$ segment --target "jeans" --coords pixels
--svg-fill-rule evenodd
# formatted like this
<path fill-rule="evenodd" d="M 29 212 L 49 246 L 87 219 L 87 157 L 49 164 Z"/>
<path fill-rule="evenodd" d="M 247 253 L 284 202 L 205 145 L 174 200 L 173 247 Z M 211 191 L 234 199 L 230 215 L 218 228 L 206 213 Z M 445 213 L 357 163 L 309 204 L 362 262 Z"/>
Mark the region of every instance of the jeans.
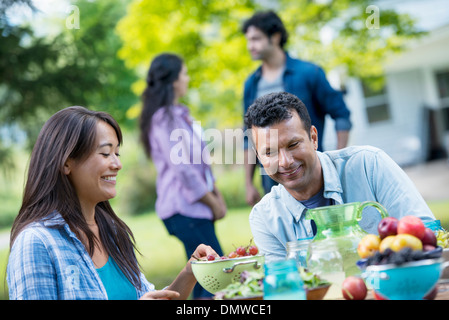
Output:
<path fill-rule="evenodd" d="M 187 217 L 180 214 L 176 214 L 163 221 L 170 235 L 176 236 L 184 245 L 187 259 L 189 259 L 197 247 L 201 244 L 208 245 L 214 249 L 218 255 L 222 256 L 223 254 L 221 247 L 215 233 L 214 222 L 207 219 L 200 219 Z M 193 293 L 193 299 L 213 297 L 214 296 L 197 283 L 194 288 Z"/>

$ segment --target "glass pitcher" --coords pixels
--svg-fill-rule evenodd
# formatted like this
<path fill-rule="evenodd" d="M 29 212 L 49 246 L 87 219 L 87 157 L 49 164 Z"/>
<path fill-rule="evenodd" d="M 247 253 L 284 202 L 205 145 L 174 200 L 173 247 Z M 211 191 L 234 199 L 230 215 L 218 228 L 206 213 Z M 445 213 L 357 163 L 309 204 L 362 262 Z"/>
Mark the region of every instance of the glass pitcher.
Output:
<path fill-rule="evenodd" d="M 358 224 L 362 217 L 362 212 L 365 207 L 370 206 L 376 207 L 382 218 L 389 216 L 386 210 L 380 203 L 372 201 L 361 202 L 356 202 L 316 208 L 307 210 L 305 218 L 314 220 L 317 227 L 317 233 L 311 244 L 319 242 L 335 244 L 343 259 L 343 268 L 346 277 L 352 275 L 358 275 L 361 273 L 355 262 L 360 259 L 357 252 L 357 247 L 360 241 L 367 233 Z"/>
<path fill-rule="evenodd" d="M 342 256 L 337 248 L 336 242 L 330 240 L 325 241 L 317 241 L 310 244 L 307 269 L 311 272 L 319 276 L 321 279 L 326 280 L 332 284 L 325 296 L 325 299 L 334 299 L 342 297 L 341 291 L 342 284 L 346 277 L 343 268 L 344 265 Z"/>
<path fill-rule="evenodd" d="M 303 267 L 303 268 L 307 268 L 307 256 L 310 242 L 313 240 L 313 236 L 308 238 L 298 239 L 297 241 L 293 241 L 287 242 L 287 251 L 286 260 L 291 259 L 295 261 L 296 261 L 298 268 Z"/>

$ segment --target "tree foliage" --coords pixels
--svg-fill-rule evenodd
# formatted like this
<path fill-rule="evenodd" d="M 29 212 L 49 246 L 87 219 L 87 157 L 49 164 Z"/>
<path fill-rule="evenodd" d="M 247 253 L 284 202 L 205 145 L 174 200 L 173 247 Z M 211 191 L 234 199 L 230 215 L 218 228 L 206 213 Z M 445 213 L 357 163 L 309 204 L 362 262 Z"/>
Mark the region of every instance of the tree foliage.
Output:
<path fill-rule="evenodd" d="M 121 0 L 97 1 L 81 0 L 74 2 L 81 13 L 79 30 L 67 28 L 65 18 L 58 21 L 62 31 L 56 35 L 37 37 L 31 25 L 10 25 L 3 11 L 0 27 L 1 44 L 0 49 L 0 125 L 11 124 L 19 124 L 28 134 L 32 144 L 44 121 L 54 112 L 70 105 L 80 105 L 95 109 L 107 111 L 115 116 L 122 124 L 126 121 L 125 111 L 139 99 L 130 90 L 131 84 L 137 80 L 135 72 L 125 67 L 124 62 L 117 57 L 117 52 L 122 43 L 114 31 L 115 25 L 124 13 L 124 6 Z"/>
<path fill-rule="evenodd" d="M 216 115 L 208 120 L 215 120 L 213 125 L 227 125 L 232 124 L 239 120 L 241 107 L 239 100 L 242 90 L 241 84 L 247 74 L 252 69 L 247 66 L 254 66 L 245 51 L 246 43 L 239 30 L 241 21 L 252 13 L 255 7 L 251 0 L 240 1 L 192 0 L 180 1 L 176 0 L 156 1 L 134 1 L 128 8 L 127 15 L 118 23 L 117 30 L 124 43 L 119 53 L 129 67 L 137 68 L 142 80 L 134 86 L 136 94 L 140 94 L 145 86 L 145 74 L 153 57 L 161 52 L 173 52 L 181 55 L 185 60 L 191 76 L 191 88 L 188 100 L 193 111 L 203 119 L 212 112 Z M 135 117 L 139 112 L 139 105 L 135 110 L 131 110 L 130 115 Z"/>
<path fill-rule="evenodd" d="M 280 0 L 275 2 L 248 0 L 219 1 L 215 0 L 166 0 L 162 2 L 155 0 L 135 0 L 129 6 L 126 16 L 118 23 L 117 31 L 123 41 L 119 54 L 129 67 L 137 69 L 141 79 L 134 85 L 134 92 L 140 95 L 145 85 L 145 73 L 153 57 L 162 52 L 173 52 L 181 55 L 185 60 L 191 76 L 191 90 L 186 102 L 195 114 L 210 125 L 218 127 L 239 126 L 242 121 L 242 100 L 243 83 L 246 77 L 258 66 L 258 62 L 252 62 L 246 49 L 246 41 L 240 30 L 243 21 L 248 18 L 257 10 L 274 9 L 281 17 L 285 23 L 290 35 L 287 48 L 294 56 L 317 63 L 326 69 L 341 68 L 350 76 L 366 77 L 379 76 L 382 72 L 382 65 L 391 53 L 401 51 L 406 41 L 421 34 L 410 17 L 379 7 L 378 24 L 379 28 L 371 28 L 369 18 L 373 19 L 372 13 L 366 11 L 373 1 L 363 0 L 338 0 L 318 1 L 296 0 Z M 323 27 L 333 32 L 333 41 L 324 44 L 320 39 Z M 139 113 L 139 104 L 128 112 L 128 117 L 136 117 Z"/>

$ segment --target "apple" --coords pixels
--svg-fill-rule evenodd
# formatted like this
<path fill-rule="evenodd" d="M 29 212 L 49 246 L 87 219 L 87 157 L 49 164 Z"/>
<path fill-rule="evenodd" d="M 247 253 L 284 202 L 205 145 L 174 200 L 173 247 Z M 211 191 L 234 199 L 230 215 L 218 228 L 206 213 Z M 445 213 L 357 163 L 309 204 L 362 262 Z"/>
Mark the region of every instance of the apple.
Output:
<path fill-rule="evenodd" d="M 380 240 L 380 238 L 376 235 L 372 234 L 368 234 L 363 237 L 360 241 L 357 248 L 357 253 L 359 254 L 360 258 L 367 258 L 375 254 L 375 252 L 379 250 Z"/>
<path fill-rule="evenodd" d="M 382 240 L 388 236 L 395 235 L 397 234 L 397 229 L 399 220 L 397 218 L 393 217 L 386 217 L 382 219 L 378 225 L 378 230 L 379 236 Z"/>
<path fill-rule="evenodd" d="M 391 244 L 391 249 L 396 252 L 400 251 L 402 249 L 407 247 L 412 249 L 413 250 L 421 250 L 424 248 L 420 239 L 410 234 L 397 234 Z"/>
<path fill-rule="evenodd" d="M 438 285 L 435 285 L 433 289 L 426 294 L 423 298 L 423 299 L 428 300 L 434 300 L 436 297 L 438 293 Z"/>
<path fill-rule="evenodd" d="M 376 301 L 377 300 L 388 300 L 387 298 L 383 296 L 379 293 L 373 290 L 373 295 Z"/>
<path fill-rule="evenodd" d="M 397 228 L 397 233 L 400 234 L 408 234 L 414 236 L 419 239 L 420 239 L 424 236 L 426 227 L 425 226 L 421 219 L 415 216 L 404 216 L 399 220 Z"/>
<path fill-rule="evenodd" d="M 347 300 L 364 300 L 367 294 L 367 288 L 364 282 L 361 278 L 354 276 L 349 276 L 343 281 L 342 286 L 342 293 L 343 297 Z"/>
<path fill-rule="evenodd" d="M 424 235 L 421 239 L 423 245 L 430 245 L 436 247 L 437 245 L 437 239 L 435 234 L 431 229 L 427 228 L 425 228 L 425 232 Z"/>
<path fill-rule="evenodd" d="M 390 248 L 391 250 L 391 246 L 393 242 L 396 237 L 395 235 L 390 235 L 381 240 L 381 242 L 379 246 L 379 252 L 382 253 L 387 249 Z"/>

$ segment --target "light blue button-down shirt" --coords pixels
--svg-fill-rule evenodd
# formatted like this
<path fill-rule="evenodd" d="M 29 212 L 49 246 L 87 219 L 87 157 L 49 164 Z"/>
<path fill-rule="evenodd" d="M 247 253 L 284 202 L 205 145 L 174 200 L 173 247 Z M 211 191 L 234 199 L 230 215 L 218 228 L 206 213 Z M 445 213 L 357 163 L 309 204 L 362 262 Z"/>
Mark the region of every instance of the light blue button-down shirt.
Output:
<path fill-rule="evenodd" d="M 379 149 L 367 146 L 356 146 L 338 150 L 321 153 L 316 151 L 322 167 L 324 182 L 324 197 L 333 200 L 335 204 L 369 201 L 377 201 L 385 207 L 389 215 L 399 219 L 403 216 L 410 215 L 418 216 L 424 221 L 435 220 L 434 216 L 424 200 L 417 190 L 413 183 L 406 174 L 386 153 Z M 278 259 L 284 259 L 286 255 L 286 242 L 313 236 L 311 221 L 305 219 L 306 208 L 289 193 L 281 184 L 273 187 L 270 193 L 264 196 L 260 202 L 254 206 L 250 214 L 249 221 L 254 240 L 260 251 L 264 254 L 267 263 Z M 363 212 L 362 219 L 359 223 L 362 228 L 369 233 L 377 234 L 377 226 L 381 218 L 377 210 L 368 206 Z"/>
<path fill-rule="evenodd" d="M 105 288 L 96 270 L 92 260 L 82 243 L 70 229 L 59 213 L 55 212 L 48 219 L 33 223 L 20 232 L 13 244 L 9 258 L 7 269 L 7 281 L 9 289 L 9 299 L 46 300 L 82 300 L 86 299 L 93 300 L 103 300 L 108 298 Z M 154 286 L 146 280 L 142 272 L 140 275 L 142 286 L 140 290 L 136 290 L 136 296 L 141 297 L 144 293 L 154 290 Z"/>

